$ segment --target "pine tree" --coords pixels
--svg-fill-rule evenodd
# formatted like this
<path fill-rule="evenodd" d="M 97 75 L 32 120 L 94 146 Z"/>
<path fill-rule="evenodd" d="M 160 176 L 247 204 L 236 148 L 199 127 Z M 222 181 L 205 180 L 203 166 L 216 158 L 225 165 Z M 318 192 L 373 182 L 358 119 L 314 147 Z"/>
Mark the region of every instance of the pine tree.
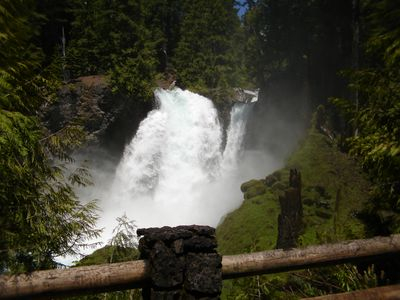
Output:
<path fill-rule="evenodd" d="M 68 160 L 66 147 L 71 146 L 77 141 L 79 131 L 66 129 L 56 134 L 47 137 L 37 115 L 40 106 L 48 99 L 51 82 L 40 75 L 42 53 L 32 42 L 38 29 L 35 1 L 5 0 L 0 5 L 0 156 L 0 272 L 13 272 L 44 268 L 54 267 L 54 256 L 75 253 L 86 239 L 99 234 L 94 228 L 96 217 L 94 213 L 95 205 L 93 201 L 83 206 L 77 199 L 72 188 L 72 183 L 85 184 L 86 169 L 79 169 L 68 177 L 64 177 L 61 165 L 55 165 L 55 160 Z"/>
<path fill-rule="evenodd" d="M 184 3 L 183 10 L 183 16 L 180 34 L 180 39 L 173 60 L 175 66 L 178 71 L 180 80 L 184 86 L 197 87 L 198 89 L 224 87 L 229 86 L 235 86 L 237 82 L 238 63 L 233 51 L 234 37 L 239 28 L 240 24 L 238 17 L 234 8 L 234 1 L 229 1 L 217 0 L 215 1 L 188 1 Z"/>
<path fill-rule="evenodd" d="M 363 2 L 364 24 L 365 32 L 364 55 L 364 62 L 360 69 L 348 72 L 351 80 L 351 85 L 359 94 L 359 107 L 351 100 L 336 99 L 336 103 L 343 108 L 350 119 L 358 130 L 358 135 L 349 139 L 350 153 L 356 155 L 376 185 L 372 194 L 372 201 L 361 215 L 368 225 L 369 233 L 373 235 L 395 233 L 400 232 L 400 183 L 398 177 L 400 170 L 400 32 L 400 4 L 394 1 L 381 0 L 372 2 Z"/>

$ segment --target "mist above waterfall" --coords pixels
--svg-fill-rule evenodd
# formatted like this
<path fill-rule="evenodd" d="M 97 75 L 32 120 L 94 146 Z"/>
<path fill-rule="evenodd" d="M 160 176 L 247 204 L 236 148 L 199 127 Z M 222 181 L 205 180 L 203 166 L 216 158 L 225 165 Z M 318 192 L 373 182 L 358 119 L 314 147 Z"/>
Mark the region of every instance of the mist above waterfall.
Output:
<path fill-rule="evenodd" d="M 223 142 L 223 127 L 220 123 L 218 113 L 211 100 L 186 90 L 176 89 L 169 91 L 159 89 L 155 91 L 156 106 L 141 123 L 132 141 L 127 145 L 121 160 L 116 168 L 104 162 L 94 167 L 93 172 L 95 185 L 86 192 L 86 197 L 98 198 L 102 211 L 99 226 L 104 228 L 103 241 L 107 241 L 111 236 L 112 229 L 116 223 L 115 219 L 125 213 L 129 219 L 135 220 L 138 227 L 144 227 L 187 224 L 202 224 L 216 226 L 222 217 L 240 205 L 243 200 L 243 196 L 240 190 L 241 183 L 252 178 L 262 178 L 280 166 L 280 162 L 263 151 L 245 150 L 243 145 L 248 118 L 254 104 L 237 103 L 232 107 L 229 125 L 226 130 L 226 143 Z"/>

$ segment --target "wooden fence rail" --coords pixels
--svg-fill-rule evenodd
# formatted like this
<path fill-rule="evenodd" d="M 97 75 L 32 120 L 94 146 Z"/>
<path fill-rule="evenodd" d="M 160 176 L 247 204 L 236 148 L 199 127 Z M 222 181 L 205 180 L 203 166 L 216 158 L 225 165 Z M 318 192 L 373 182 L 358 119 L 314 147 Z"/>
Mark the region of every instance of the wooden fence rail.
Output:
<path fill-rule="evenodd" d="M 343 293 L 326 295 L 317 297 L 308 298 L 304 298 L 301 300 L 361 300 L 396 300 L 400 299 L 400 284 L 395 285 L 384 286 L 366 289 L 364 290 L 355 291 Z"/>
<path fill-rule="evenodd" d="M 69 295 L 128 289 L 146 286 L 150 275 L 148 262 L 143 260 L 129 262 L 64 269 L 38 271 L 27 274 L 8 276 L 4 275 L 0 276 L 0 299 L 10 299 L 42 297 L 53 297 Z M 224 279 L 240 277 L 259 274 L 274 273 L 349 262 L 355 262 L 367 259 L 374 259 L 387 256 L 400 254 L 400 235 L 392 235 L 388 237 L 377 237 L 370 239 L 347 241 L 334 244 L 328 244 L 288 250 L 275 250 L 246 254 L 223 256 L 222 263 L 222 273 Z"/>

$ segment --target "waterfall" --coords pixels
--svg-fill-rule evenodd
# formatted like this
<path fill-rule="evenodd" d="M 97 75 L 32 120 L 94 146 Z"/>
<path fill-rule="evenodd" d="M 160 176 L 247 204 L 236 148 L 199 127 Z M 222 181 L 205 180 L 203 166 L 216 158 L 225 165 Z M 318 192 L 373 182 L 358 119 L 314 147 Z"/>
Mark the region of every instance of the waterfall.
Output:
<path fill-rule="evenodd" d="M 222 137 L 221 127 L 218 120 L 217 112 L 210 100 L 197 94 L 178 89 L 167 91 L 160 89 L 155 92 L 157 106 L 140 125 L 136 135 L 127 147 L 116 174 L 116 182 L 118 186 L 118 192 L 124 197 L 133 198 L 151 196 L 152 200 L 156 202 L 185 201 L 197 186 L 206 184 L 216 175 L 221 157 L 220 148 Z"/>
<path fill-rule="evenodd" d="M 216 225 L 221 217 L 239 204 L 242 198 L 239 188 L 241 179 L 237 176 L 247 117 L 252 104 L 237 103 L 232 107 L 230 122 L 226 133 L 227 137 L 226 146 L 223 148 L 223 130 L 218 118 L 218 113 L 211 100 L 192 92 L 176 88 L 172 90 L 155 90 L 156 106 L 141 123 L 136 134 L 126 149 L 117 169 L 111 194 L 112 204 L 109 204 L 109 210 L 118 207 L 138 222 L 140 226 L 156 226 L 198 223 L 203 224 Z"/>
<path fill-rule="evenodd" d="M 100 239 L 91 242 L 107 243 L 114 234 L 113 229 L 116 225 L 116 218 L 125 214 L 131 220 L 135 220 L 138 227 L 171 226 L 186 224 L 193 224 L 217 226 L 222 217 L 239 206 L 244 199 L 240 189 L 241 183 L 253 178 L 260 178 L 281 166 L 281 162 L 265 151 L 249 150 L 244 151 L 243 142 L 246 131 L 246 125 L 253 103 L 236 103 L 232 108 L 230 115 L 230 122 L 226 130 L 226 144 L 223 140 L 223 129 L 218 118 L 218 113 L 211 100 L 189 91 L 176 88 L 172 90 L 155 90 L 156 106 L 140 124 L 135 136 L 127 147 L 115 171 L 115 163 L 100 155 L 84 156 L 77 160 L 90 160 L 96 164 L 92 168 L 94 186 L 77 190 L 80 199 L 98 199 L 101 210 L 97 226 L 104 229 Z M 59 262 L 68 265 L 79 258 L 67 256 L 58 258 Z M 87 254 L 94 249 L 87 248 Z"/>
<path fill-rule="evenodd" d="M 242 154 L 243 147 L 243 143 L 245 132 L 247 120 L 250 111 L 252 107 L 250 104 L 236 103 L 232 108 L 230 115 L 230 123 L 228 127 L 227 134 L 227 140 L 224 152 L 223 153 L 222 169 L 226 171 L 234 171 L 238 168 L 238 164 Z"/>

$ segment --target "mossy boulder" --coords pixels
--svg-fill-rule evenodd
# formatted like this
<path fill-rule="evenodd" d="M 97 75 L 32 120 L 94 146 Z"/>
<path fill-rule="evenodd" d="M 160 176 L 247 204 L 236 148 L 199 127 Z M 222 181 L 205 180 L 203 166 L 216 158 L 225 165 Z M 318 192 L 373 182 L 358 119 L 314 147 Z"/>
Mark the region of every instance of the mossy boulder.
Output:
<path fill-rule="evenodd" d="M 270 175 L 269 175 L 265 178 L 265 182 L 266 186 L 270 187 L 276 182 L 280 180 L 272 174 Z"/>
<path fill-rule="evenodd" d="M 241 185 L 241 188 L 240 186 L 242 192 L 245 193 L 250 188 L 254 186 L 260 185 L 264 185 L 261 180 L 252 179 L 252 180 L 245 182 Z"/>
<path fill-rule="evenodd" d="M 245 192 L 244 197 L 245 199 L 249 199 L 254 197 L 256 196 L 263 195 L 266 191 L 266 187 L 263 185 L 255 185 L 257 186 L 253 186 L 246 191 L 248 192 Z"/>
<path fill-rule="evenodd" d="M 264 184 L 263 180 L 251 180 L 247 182 L 246 182 L 241 185 L 241 189 L 244 194 L 244 198 L 247 199 L 253 198 L 253 197 L 261 195 L 265 193 L 266 192 L 266 188 Z"/>
<path fill-rule="evenodd" d="M 282 191 L 286 189 L 286 185 L 282 182 L 280 181 L 278 181 L 274 183 L 271 187 L 273 191 L 277 192 Z"/>

